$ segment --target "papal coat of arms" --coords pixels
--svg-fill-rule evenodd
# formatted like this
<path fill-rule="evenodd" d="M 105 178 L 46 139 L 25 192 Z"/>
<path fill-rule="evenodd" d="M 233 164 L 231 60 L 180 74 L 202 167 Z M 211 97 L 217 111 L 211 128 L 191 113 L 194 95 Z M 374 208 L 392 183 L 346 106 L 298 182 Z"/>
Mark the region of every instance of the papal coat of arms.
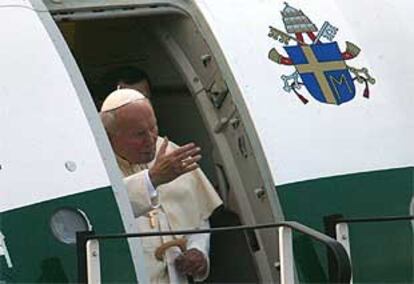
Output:
<path fill-rule="evenodd" d="M 303 103 L 309 102 L 299 91 L 304 85 L 313 98 L 322 103 L 338 105 L 352 100 L 355 96 L 356 90 L 354 82 L 366 85 L 362 95 L 369 99 L 369 84 L 375 84 L 375 79 L 370 76 L 367 68 L 360 69 L 349 66 L 345 62 L 358 56 L 361 51 L 359 47 L 352 43 L 347 41 L 345 51 L 341 52 L 337 42 L 333 41 L 339 29 L 326 21 L 319 30 L 302 11 L 294 8 L 285 2 L 285 7 L 281 13 L 286 30 L 286 33 L 271 26 L 270 31 L 268 36 L 284 44 L 284 48 L 288 56 L 283 56 L 273 47 L 269 53 L 269 59 L 278 64 L 285 65 L 291 65 L 295 67 L 296 71 L 290 75 L 283 75 L 281 78 L 284 83 L 283 89 L 289 93 L 293 91 Z M 289 41 L 294 41 L 296 45 L 289 45 Z"/>

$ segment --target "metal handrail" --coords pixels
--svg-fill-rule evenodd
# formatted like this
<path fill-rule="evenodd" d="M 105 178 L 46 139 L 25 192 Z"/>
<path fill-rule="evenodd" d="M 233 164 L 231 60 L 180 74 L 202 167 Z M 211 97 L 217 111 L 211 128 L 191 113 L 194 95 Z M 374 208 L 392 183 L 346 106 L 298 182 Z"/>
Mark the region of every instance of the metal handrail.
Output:
<path fill-rule="evenodd" d="M 384 222 L 397 221 L 410 220 L 414 220 L 414 216 L 410 215 L 406 216 L 388 216 L 376 217 L 356 218 L 348 218 L 350 219 L 344 218 L 340 218 L 336 220 L 333 221 L 336 223 L 360 223 L 379 222 Z"/>
<path fill-rule="evenodd" d="M 331 281 L 337 283 L 349 283 L 351 278 L 351 266 L 349 257 L 344 247 L 339 242 L 334 239 L 315 230 L 296 222 L 288 221 L 284 222 L 247 226 L 249 225 L 241 226 L 224 227 L 196 230 L 182 230 L 174 231 L 133 233 L 125 234 L 109 234 L 95 235 L 88 232 L 85 234 L 77 234 L 78 248 L 78 254 L 80 248 L 85 252 L 86 244 L 89 240 L 105 240 L 112 239 L 161 236 L 178 235 L 184 235 L 210 233 L 217 233 L 233 231 L 246 231 L 260 229 L 281 228 L 283 227 L 292 229 L 310 237 L 326 245 L 331 251 L 333 256 L 334 266 L 336 269 L 336 273 Z M 86 267 L 86 260 L 84 264 Z"/>
<path fill-rule="evenodd" d="M 348 224 L 357 223 L 364 223 L 387 222 L 413 220 L 414 220 L 414 216 L 410 215 L 402 216 L 392 216 L 368 217 L 346 218 L 339 214 L 335 214 L 326 216 L 324 220 L 325 224 L 325 233 L 330 236 L 337 239 L 345 248 L 349 257 L 351 254 L 349 234 L 348 228 Z M 330 265 L 328 266 L 330 272 L 336 268 Z M 328 253 L 328 261 L 331 257 L 331 254 Z"/>

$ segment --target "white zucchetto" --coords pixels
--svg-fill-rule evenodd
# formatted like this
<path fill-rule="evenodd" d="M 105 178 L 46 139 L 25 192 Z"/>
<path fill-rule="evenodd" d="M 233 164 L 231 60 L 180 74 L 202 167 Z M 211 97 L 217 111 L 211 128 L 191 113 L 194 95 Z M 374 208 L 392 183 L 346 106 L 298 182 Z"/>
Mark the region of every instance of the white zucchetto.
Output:
<path fill-rule="evenodd" d="M 101 108 L 101 112 L 105 112 L 115 110 L 136 100 L 146 99 L 146 98 L 143 94 L 136 90 L 132 89 L 120 89 L 114 91 L 106 97 L 106 98 L 103 103 Z"/>

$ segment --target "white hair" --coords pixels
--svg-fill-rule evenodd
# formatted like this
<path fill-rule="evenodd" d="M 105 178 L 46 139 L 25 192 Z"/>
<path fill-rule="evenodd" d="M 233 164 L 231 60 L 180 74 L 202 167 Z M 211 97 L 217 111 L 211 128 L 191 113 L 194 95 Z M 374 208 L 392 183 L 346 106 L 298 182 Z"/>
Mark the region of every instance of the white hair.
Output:
<path fill-rule="evenodd" d="M 116 111 L 117 110 L 113 110 L 111 111 L 99 112 L 100 118 L 106 131 L 108 136 L 110 137 L 115 134 L 116 134 L 117 130 Z"/>
<path fill-rule="evenodd" d="M 101 120 L 109 138 L 117 133 L 118 129 L 117 115 L 120 110 L 121 112 L 123 108 L 128 105 L 133 103 L 137 103 L 139 101 L 143 101 L 147 102 L 150 106 L 152 109 L 152 105 L 150 101 L 146 98 L 140 98 L 133 100 L 126 103 L 119 107 L 111 109 L 106 111 L 102 111 L 99 113 L 100 117 Z"/>

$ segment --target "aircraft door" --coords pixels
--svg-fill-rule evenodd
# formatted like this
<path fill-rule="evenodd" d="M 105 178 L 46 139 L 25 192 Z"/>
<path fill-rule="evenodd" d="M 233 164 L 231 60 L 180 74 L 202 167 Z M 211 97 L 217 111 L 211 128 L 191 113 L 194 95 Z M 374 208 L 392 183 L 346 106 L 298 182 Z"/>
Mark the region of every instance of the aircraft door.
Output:
<path fill-rule="evenodd" d="M 169 54 L 177 69 L 183 77 L 194 98 L 214 145 L 215 164 L 220 185 L 219 190 L 227 208 L 237 212 L 244 224 L 252 224 L 274 222 L 275 218 L 264 188 L 263 174 L 259 171 L 258 163 L 263 161 L 258 161 L 251 146 L 250 135 L 245 126 L 240 112 L 233 99 L 233 94 L 225 78 L 231 76 L 230 70 L 223 72 L 219 67 L 215 57 L 198 28 L 188 19 L 183 17 L 161 23 L 157 32 L 157 36 Z M 249 235 L 250 250 L 254 257 L 260 281 L 278 281 L 278 272 L 274 265 L 277 261 L 277 237 L 275 232 L 264 231 Z"/>

